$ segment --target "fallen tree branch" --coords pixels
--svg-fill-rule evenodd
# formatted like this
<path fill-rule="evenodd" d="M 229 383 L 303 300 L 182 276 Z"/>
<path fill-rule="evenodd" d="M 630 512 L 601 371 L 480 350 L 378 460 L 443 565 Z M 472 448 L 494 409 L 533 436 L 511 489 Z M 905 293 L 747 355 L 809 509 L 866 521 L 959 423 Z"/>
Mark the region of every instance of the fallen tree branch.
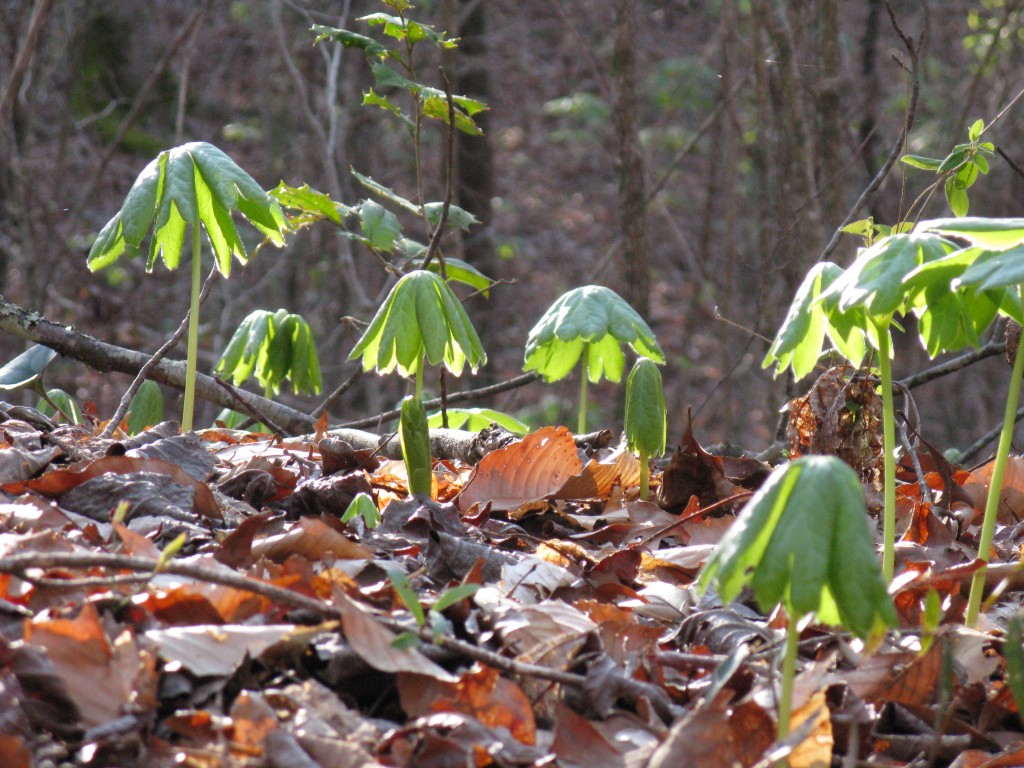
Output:
<path fill-rule="evenodd" d="M 65 356 L 83 363 L 100 372 L 113 371 L 135 376 L 150 359 L 150 355 L 109 344 L 69 327 L 62 326 L 45 319 L 42 315 L 27 310 L 0 297 L 0 330 L 30 341 L 45 345 Z M 310 416 L 290 407 L 248 392 L 240 391 L 237 396 L 258 411 L 265 413 L 291 435 L 314 431 L 314 421 Z M 237 407 L 237 403 L 231 395 L 218 386 L 212 377 L 198 373 L 195 392 L 200 398 L 226 408 Z M 183 390 L 185 379 L 185 361 L 164 361 L 154 366 L 149 376 L 159 383 Z"/>

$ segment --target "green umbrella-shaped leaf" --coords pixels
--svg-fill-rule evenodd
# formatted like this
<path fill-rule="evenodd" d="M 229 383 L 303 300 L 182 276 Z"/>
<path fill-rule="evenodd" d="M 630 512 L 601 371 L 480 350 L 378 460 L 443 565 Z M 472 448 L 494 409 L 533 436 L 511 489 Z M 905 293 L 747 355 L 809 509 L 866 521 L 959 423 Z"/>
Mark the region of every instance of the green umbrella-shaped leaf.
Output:
<path fill-rule="evenodd" d="M 661 364 L 665 363 L 665 356 L 649 326 L 617 293 L 603 286 L 586 286 L 569 291 L 558 298 L 531 329 L 526 345 L 524 371 L 538 371 L 548 383 L 563 378 L 574 369 L 583 351 L 584 344 L 588 345 L 588 369 L 591 381 L 597 381 L 603 372 L 611 381 L 619 381 L 624 370 L 624 357 L 620 345 L 627 344 L 638 354 Z"/>
<path fill-rule="evenodd" d="M 290 381 L 295 394 L 315 394 L 320 391 L 321 383 L 319 363 L 312 332 L 307 322 L 300 316 L 281 309 L 274 313 L 261 310 L 254 311 L 242 321 L 230 340 L 215 369 L 218 374 L 229 377 L 235 385 L 240 385 L 254 375 L 265 391 L 277 394 L 284 380 Z"/>
<path fill-rule="evenodd" d="M 807 456 L 778 468 L 745 506 L 699 577 L 702 587 L 714 585 L 725 602 L 734 599 L 745 585 L 751 585 L 763 611 L 781 602 L 795 618 L 814 612 L 821 622 L 842 626 L 862 639 L 896 623 L 895 612 L 879 566 L 869 525 L 862 488 L 855 471 L 836 457 Z"/>
<path fill-rule="evenodd" d="M 820 299 L 828 309 L 845 312 L 855 307 L 863 307 L 871 318 L 889 317 L 903 310 L 906 296 L 903 284 L 906 277 L 923 263 L 941 258 L 954 249 L 954 244 L 935 234 L 898 234 L 882 238 L 871 247 L 863 249 L 853 264 L 824 291 Z"/>
<path fill-rule="evenodd" d="M 42 375 L 46 368 L 57 356 L 57 352 L 43 345 L 35 345 L 11 360 L 0 369 L 0 390 L 7 391 L 23 388 L 34 384 Z"/>
<path fill-rule="evenodd" d="M 957 279 L 955 284 L 967 286 L 980 291 L 1017 285 L 1024 282 L 1024 242 L 1003 250 L 978 250 L 976 257 Z"/>
<path fill-rule="evenodd" d="M 624 428 L 629 449 L 651 457 L 661 456 L 665 451 L 667 435 L 667 422 L 664 392 L 661 374 L 656 364 L 648 358 L 640 357 L 635 363 L 627 379 Z"/>
<path fill-rule="evenodd" d="M 101 231 L 88 256 L 88 266 L 94 270 L 111 264 L 123 253 L 133 257 L 140 252 L 142 241 L 149 232 L 153 233 L 146 267 L 151 270 L 160 257 L 169 269 L 177 269 L 186 228 L 201 226 L 205 229 L 216 256 L 219 270 L 225 275 L 229 273 L 232 255 L 244 263 L 247 256 L 231 216 L 235 210 L 277 245 L 281 245 L 288 226 L 279 204 L 267 195 L 258 184 L 227 155 L 213 145 L 203 142 L 192 142 L 160 153 L 139 175 L 120 210 Z"/>
<path fill-rule="evenodd" d="M 460 375 L 466 361 L 474 372 L 487 360 L 478 336 L 460 303 L 446 283 L 428 270 L 416 270 L 403 276 L 393 288 L 350 354 L 349 359 L 362 357 L 364 370 L 376 369 L 381 374 L 397 369 L 399 374 L 406 377 L 415 375 L 424 356 L 430 365 L 444 364 L 453 375 Z"/>

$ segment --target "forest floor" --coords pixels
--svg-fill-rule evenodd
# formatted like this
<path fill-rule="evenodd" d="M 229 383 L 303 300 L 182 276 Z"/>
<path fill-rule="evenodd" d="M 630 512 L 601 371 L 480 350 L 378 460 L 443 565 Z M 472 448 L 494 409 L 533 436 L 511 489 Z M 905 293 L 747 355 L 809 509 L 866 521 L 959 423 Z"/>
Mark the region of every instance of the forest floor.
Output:
<path fill-rule="evenodd" d="M 978 630 L 964 626 L 965 593 L 974 573 L 987 467 L 964 471 L 921 449 L 921 473 L 906 461 L 900 472 L 896 577 L 890 589 L 900 621 L 873 649 L 837 629 L 812 623 L 800 627 L 799 666 L 790 735 L 777 739 L 779 660 L 788 619 L 782 610 L 763 615 L 749 599 L 728 605 L 696 588 L 697 574 L 772 467 L 755 458 L 712 456 L 688 429 L 670 457 L 652 470 L 652 501 L 638 499 L 639 462 L 609 431 L 577 439 L 565 427 L 546 427 L 497 447 L 470 433 L 453 433 L 456 442 L 478 445 L 476 456 L 435 453 L 432 498 L 409 496 L 404 463 L 351 446 L 329 432 L 287 439 L 216 428 L 181 435 L 172 423 L 130 437 L 98 438 L 99 429 L 55 424 L 31 409 L 3 406 L 0 524 L 0 766 L 322 766 L 583 766 L 587 768 L 773 766 L 948 766 L 978 768 L 1024 765 L 1024 732 L 1012 691 L 1024 678 L 1020 649 L 1004 640 L 1022 593 L 1018 549 L 1024 530 L 1024 465 L 1010 464 L 987 581 L 990 587 Z M 817 387 L 789 449 L 801 449 L 842 415 Z M 372 510 L 341 521 L 360 492 L 373 499 Z M 875 479 L 863 472 L 869 507 L 878 498 Z"/>

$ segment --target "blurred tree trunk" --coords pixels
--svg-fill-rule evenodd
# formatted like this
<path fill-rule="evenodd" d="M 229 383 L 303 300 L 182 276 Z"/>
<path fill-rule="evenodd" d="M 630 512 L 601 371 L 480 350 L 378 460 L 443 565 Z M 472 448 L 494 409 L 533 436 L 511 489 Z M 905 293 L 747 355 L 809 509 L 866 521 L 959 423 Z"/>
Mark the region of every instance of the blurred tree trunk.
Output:
<path fill-rule="evenodd" d="M 840 85 L 841 71 L 837 0 L 819 0 L 817 8 L 817 33 L 820 62 L 820 76 L 815 78 L 815 103 L 817 111 L 819 161 L 818 182 L 821 193 L 821 201 L 823 234 L 831 232 L 844 216 L 841 180 L 842 176 L 842 138 L 840 130 Z"/>
<path fill-rule="evenodd" d="M 456 138 L 456 199 L 458 204 L 478 218 L 483 223 L 463 239 L 462 247 L 465 258 L 491 276 L 498 273 L 490 232 L 491 204 L 495 191 L 493 154 L 489 136 L 490 125 L 489 112 L 481 112 L 473 118 L 484 132 L 480 138 L 459 133 Z M 487 3 L 479 0 L 458 0 L 455 10 L 458 14 L 456 26 L 452 34 L 460 39 L 459 47 L 455 54 L 455 92 L 490 103 L 490 83 L 487 65 Z"/>
<path fill-rule="evenodd" d="M 632 0 L 616 0 L 615 39 L 612 64 L 615 93 L 614 117 L 619 156 L 619 185 L 621 230 L 624 241 L 626 299 L 642 317 L 650 318 L 650 273 L 647 250 L 645 185 L 644 180 L 644 163 L 636 125 L 638 109 L 636 70 L 636 3 Z"/>

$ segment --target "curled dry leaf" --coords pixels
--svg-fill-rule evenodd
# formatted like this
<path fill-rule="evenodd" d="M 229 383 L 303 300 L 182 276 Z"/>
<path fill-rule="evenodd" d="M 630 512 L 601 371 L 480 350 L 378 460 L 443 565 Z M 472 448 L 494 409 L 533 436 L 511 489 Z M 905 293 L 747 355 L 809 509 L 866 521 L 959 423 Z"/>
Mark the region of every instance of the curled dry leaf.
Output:
<path fill-rule="evenodd" d="M 569 478 L 579 473 L 583 466 L 571 433 L 564 427 L 545 427 L 504 448 L 492 452 L 480 460 L 475 474 L 459 498 L 459 508 L 466 513 L 474 504 L 491 502 L 491 510 L 505 511 L 545 498 L 557 492 Z"/>

